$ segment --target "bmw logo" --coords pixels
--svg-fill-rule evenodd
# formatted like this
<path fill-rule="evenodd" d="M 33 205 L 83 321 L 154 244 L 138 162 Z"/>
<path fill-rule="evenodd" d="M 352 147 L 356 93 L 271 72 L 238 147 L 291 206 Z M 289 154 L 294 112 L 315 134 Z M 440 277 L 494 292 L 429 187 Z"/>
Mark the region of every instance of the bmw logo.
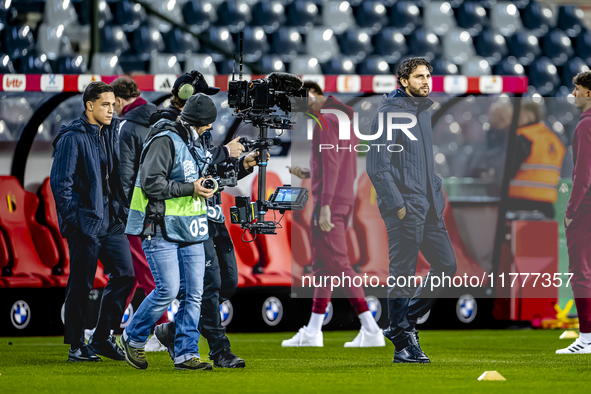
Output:
<path fill-rule="evenodd" d="M 374 296 L 370 295 L 365 298 L 369 309 L 376 322 L 380 319 L 382 312 L 382 307 L 380 302 L 379 299 Z"/>
<path fill-rule="evenodd" d="M 265 300 L 262 309 L 262 313 L 263 319 L 267 325 L 271 326 L 275 326 L 280 323 L 283 315 L 283 306 L 281 302 L 278 298 L 274 297 L 270 297 Z"/>
<path fill-rule="evenodd" d="M 331 302 L 329 302 L 326 308 L 326 310 L 323 322 L 323 326 L 328 324 L 332 319 L 334 311 L 333 306 Z"/>
<path fill-rule="evenodd" d="M 477 301 L 471 294 L 466 294 L 461 296 L 458 300 L 456 304 L 456 313 L 459 320 L 463 323 L 471 323 L 476 318 L 477 312 Z"/>
<path fill-rule="evenodd" d="M 179 308 L 180 302 L 179 303 L 178 299 L 174 299 L 171 304 L 168 308 L 167 311 L 167 315 L 168 319 L 170 322 L 174 322 L 174 319 L 177 312 Z"/>
<path fill-rule="evenodd" d="M 131 303 L 130 303 L 126 309 L 122 318 L 122 320 L 120 326 L 121 328 L 125 328 L 131 321 L 133 317 L 134 313 L 134 309 Z"/>
<path fill-rule="evenodd" d="M 233 317 L 233 306 L 229 300 L 227 300 L 220 304 L 220 308 L 221 322 L 222 326 L 225 327 L 229 325 Z"/>
<path fill-rule="evenodd" d="M 14 303 L 11 309 L 11 321 L 14 327 L 18 329 L 22 329 L 26 328 L 30 321 L 31 313 L 29 306 L 25 301 L 19 300 Z"/>

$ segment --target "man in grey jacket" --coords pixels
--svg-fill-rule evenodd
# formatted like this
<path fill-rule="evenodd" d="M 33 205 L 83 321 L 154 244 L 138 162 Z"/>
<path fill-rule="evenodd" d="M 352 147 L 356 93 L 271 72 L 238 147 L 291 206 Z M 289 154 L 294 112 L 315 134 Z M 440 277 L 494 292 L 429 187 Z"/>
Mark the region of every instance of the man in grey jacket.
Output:
<path fill-rule="evenodd" d="M 388 304 L 390 326 L 383 334 L 394 343 L 396 349 L 394 363 L 430 363 L 429 359 L 421 349 L 415 327 L 416 321 L 430 310 L 439 288 L 431 292 L 430 277 L 444 274 L 451 277 L 456 273 L 456 262 L 450 239 L 442 217 L 445 201 L 441 188 L 441 180 L 434 172 L 434 167 L 431 116 L 427 110 L 434 103 L 428 99 L 432 67 L 428 61 L 422 58 L 409 58 L 402 63 L 397 71 L 399 87 L 383 99 L 372 125 L 372 136 L 388 121 L 380 122 L 379 118 L 389 113 L 408 114 L 408 117 L 394 118 L 391 122 L 398 125 L 405 124 L 414 125 L 403 130 L 397 129 L 392 131 L 392 141 L 387 141 L 388 133 L 383 130 L 375 145 L 380 144 L 402 146 L 404 149 L 371 149 L 367 156 L 367 171 L 376 191 L 379 209 L 387 229 L 389 242 L 389 275 L 394 278 L 415 276 L 419 250 L 431 265 L 431 270 L 418 289 L 410 283 L 403 287 L 389 285 Z"/>

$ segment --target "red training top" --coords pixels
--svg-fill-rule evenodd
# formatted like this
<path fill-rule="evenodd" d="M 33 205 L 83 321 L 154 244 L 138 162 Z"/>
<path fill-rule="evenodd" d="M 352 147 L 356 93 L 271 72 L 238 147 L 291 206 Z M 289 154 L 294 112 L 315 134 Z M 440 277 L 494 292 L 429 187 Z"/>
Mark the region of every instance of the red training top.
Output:
<path fill-rule="evenodd" d="M 591 193 L 590 189 L 591 183 L 591 109 L 589 109 L 581 114 L 580 120 L 574 132 L 572 145 L 574 166 L 572 178 L 572 188 L 570 198 L 567 206 L 566 217 L 572 220 L 579 212 L 586 211 L 591 211 Z"/>

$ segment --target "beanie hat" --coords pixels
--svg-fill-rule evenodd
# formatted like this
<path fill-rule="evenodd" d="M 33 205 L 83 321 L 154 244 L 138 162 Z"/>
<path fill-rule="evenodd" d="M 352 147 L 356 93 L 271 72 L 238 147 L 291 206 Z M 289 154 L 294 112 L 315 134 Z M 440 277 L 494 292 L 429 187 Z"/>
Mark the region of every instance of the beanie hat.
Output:
<path fill-rule="evenodd" d="M 182 120 L 192 126 L 199 127 L 213 123 L 217 117 L 217 109 L 212 99 L 208 96 L 202 93 L 198 93 L 190 97 L 187 101 L 180 115 Z"/>

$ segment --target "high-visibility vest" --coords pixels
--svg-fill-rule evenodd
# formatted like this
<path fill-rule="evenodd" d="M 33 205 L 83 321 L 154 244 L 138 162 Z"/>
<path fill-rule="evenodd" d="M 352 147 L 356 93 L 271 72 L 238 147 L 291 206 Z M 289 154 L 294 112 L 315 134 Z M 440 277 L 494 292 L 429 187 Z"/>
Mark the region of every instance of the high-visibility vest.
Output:
<path fill-rule="evenodd" d="M 521 165 L 515 177 L 510 181 L 509 188 L 509 197 L 512 198 L 529 200 L 552 203 L 557 202 L 557 188 L 560 176 L 561 168 L 565 152 L 565 147 L 557 136 L 541 122 L 517 129 L 517 135 L 522 135 L 532 142 L 530 155 L 527 158 Z"/>

